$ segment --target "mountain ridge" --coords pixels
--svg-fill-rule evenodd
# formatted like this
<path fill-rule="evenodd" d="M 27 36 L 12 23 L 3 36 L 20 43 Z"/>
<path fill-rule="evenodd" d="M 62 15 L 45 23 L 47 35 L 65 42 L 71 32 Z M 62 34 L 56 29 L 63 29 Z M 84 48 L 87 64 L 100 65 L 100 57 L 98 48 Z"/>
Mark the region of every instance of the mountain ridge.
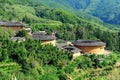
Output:
<path fill-rule="evenodd" d="M 120 1 L 116 0 L 104 0 L 106 1 L 98 0 L 63 0 L 65 1 L 61 0 L 54 0 L 50 1 L 52 0 L 45 1 L 47 0 L 42 1 L 44 0 L 36 0 L 34 1 L 38 1 L 50 7 L 54 8 L 58 8 L 60 7 L 59 5 L 62 5 L 63 8 L 67 8 L 68 10 L 72 9 L 71 10 L 75 9 L 73 10 L 76 11 L 79 13 L 81 12 L 85 14 L 89 14 L 93 16 L 97 17 L 104 21 L 105 23 L 114 24 L 120 25 L 120 19 L 119 21 L 120 17 L 120 10 L 119 12 L 120 5 Z M 60 4 L 58 5 L 57 5 L 55 4 Z"/>

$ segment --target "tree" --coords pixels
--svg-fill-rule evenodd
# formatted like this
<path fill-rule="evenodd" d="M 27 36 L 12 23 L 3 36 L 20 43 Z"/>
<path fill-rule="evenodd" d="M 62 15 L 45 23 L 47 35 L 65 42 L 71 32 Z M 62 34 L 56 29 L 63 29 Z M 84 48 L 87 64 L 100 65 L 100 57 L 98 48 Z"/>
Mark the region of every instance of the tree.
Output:
<path fill-rule="evenodd" d="M 21 30 L 15 35 L 18 37 L 26 37 L 27 35 L 27 31 L 25 30 Z"/>

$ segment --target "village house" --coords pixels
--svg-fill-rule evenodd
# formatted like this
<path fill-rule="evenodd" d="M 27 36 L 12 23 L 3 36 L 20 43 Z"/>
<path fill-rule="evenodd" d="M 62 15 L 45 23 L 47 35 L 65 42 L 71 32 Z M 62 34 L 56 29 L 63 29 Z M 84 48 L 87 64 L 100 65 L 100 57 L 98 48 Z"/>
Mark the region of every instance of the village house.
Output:
<path fill-rule="evenodd" d="M 26 30 L 28 35 L 32 35 L 32 31 L 30 26 L 29 25 L 25 25 L 27 26 L 23 27 L 23 30 Z"/>
<path fill-rule="evenodd" d="M 24 37 L 12 37 L 8 40 L 15 41 L 21 42 L 25 41 L 25 38 Z"/>
<path fill-rule="evenodd" d="M 103 54 L 105 50 L 104 49 L 106 45 L 104 42 L 97 40 L 76 40 L 78 41 L 74 41 L 73 44 L 74 46 L 82 50 L 82 53 L 86 53 L 97 54 Z"/>
<path fill-rule="evenodd" d="M 40 32 L 33 33 L 32 36 L 34 40 L 41 40 L 41 43 L 44 44 L 53 44 L 51 45 L 56 46 L 56 39 L 55 35 L 49 35 L 45 33 L 47 32 L 43 31 L 38 31 Z"/>
<path fill-rule="evenodd" d="M 30 26 L 27 25 L 20 22 L 10 21 L 0 21 L 0 27 L 4 27 L 2 28 L 6 27 L 4 28 L 9 28 L 15 31 L 16 32 L 21 30 L 25 30 L 29 33 L 27 34 L 31 34 L 31 30 Z"/>
<path fill-rule="evenodd" d="M 58 43 L 56 44 L 57 48 L 63 51 L 68 51 L 73 55 L 73 59 L 81 55 L 82 55 L 81 52 L 82 51 L 78 48 L 74 46 L 73 45 L 71 42 L 67 41 L 67 42 Z"/>
<path fill-rule="evenodd" d="M 73 59 L 78 57 L 78 56 L 82 55 L 81 52 L 82 51 L 78 48 L 73 46 L 66 46 L 65 48 L 64 46 L 64 51 L 68 51 L 71 52 L 72 56 L 73 54 Z"/>

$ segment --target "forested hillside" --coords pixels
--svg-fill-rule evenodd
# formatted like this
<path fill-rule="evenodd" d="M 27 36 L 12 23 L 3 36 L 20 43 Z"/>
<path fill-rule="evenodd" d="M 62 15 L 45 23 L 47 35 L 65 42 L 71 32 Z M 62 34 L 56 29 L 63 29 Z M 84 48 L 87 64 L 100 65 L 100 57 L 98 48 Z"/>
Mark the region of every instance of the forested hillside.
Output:
<path fill-rule="evenodd" d="M 120 35 L 119 28 L 115 28 L 113 29 L 111 25 L 108 25 L 100 21 L 96 20 L 88 19 L 84 18 L 84 16 L 79 16 L 73 13 L 60 8 L 55 8 L 48 7 L 48 5 L 51 1 L 45 2 L 45 0 L 42 2 L 35 2 L 28 0 L 0 0 L 0 20 L 8 20 L 17 21 L 29 24 L 32 28 L 32 32 L 35 32 L 40 30 L 44 30 L 50 33 L 54 31 L 55 32 L 58 39 L 68 40 L 87 39 L 101 40 L 105 42 L 107 44 L 105 48 L 111 51 L 116 51 L 116 53 L 113 53 L 108 56 L 102 55 L 93 55 L 87 54 L 83 56 L 78 57 L 78 58 L 73 60 L 72 58 L 72 54 L 68 51 L 63 52 L 54 46 L 50 45 L 42 45 L 40 40 L 33 40 L 26 36 L 26 41 L 24 42 L 12 41 L 8 39 L 16 34 L 12 31 L 12 30 L 4 28 L 0 28 L 0 80 L 11 80 L 15 79 L 20 80 L 108 80 L 112 78 L 114 80 L 116 79 L 120 80 L 116 76 L 120 75 L 119 74 L 119 67 L 116 68 L 115 64 L 120 61 L 119 56 L 120 58 Z M 59 7 L 69 9 L 64 6 L 58 3 Z M 71 7 L 71 10 L 75 8 L 78 9 L 79 11 L 79 5 L 77 8 L 75 7 Z M 68 1 L 74 1 L 72 0 L 65 0 Z M 44 5 L 43 2 L 47 4 L 47 5 Z M 83 3 L 85 4 L 85 0 Z M 66 6 L 69 7 L 69 5 Z M 55 1 L 57 0 L 52 0 Z"/>
<path fill-rule="evenodd" d="M 120 24 L 119 20 L 120 16 L 120 10 L 119 12 L 120 5 L 120 1 L 118 0 L 103 0 L 105 1 L 101 0 L 34 0 L 37 1 L 41 2 L 46 5 L 54 8 L 55 7 L 60 8 L 62 5 L 62 8 L 66 9 L 67 8 L 69 10 L 77 11 L 77 13 L 83 12 L 81 13 L 87 13 L 94 16 L 99 18 L 103 20 L 105 22 L 112 24 Z M 53 5 L 50 4 L 55 4 Z"/>
<path fill-rule="evenodd" d="M 2 32 L 0 36 L 0 79 L 3 80 L 9 80 L 13 79 L 24 80 L 38 80 L 36 79 L 43 80 L 67 80 L 71 79 L 75 80 L 88 79 L 110 79 L 109 76 L 110 76 L 114 79 L 120 79 L 113 76 L 115 76 L 119 73 L 119 69 L 118 67 L 118 72 L 117 72 L 116 72 L 115 63 L 120 60 L 119 57 L 120 56 L 119 53 L 113 53 L 108 56 L 100 55 L 93 55 L 87 54 L 83 56 L 81 56 L 76 59 L 72 60 L 72 54 L 69 52 L 64 52 L 55 47 L 51 45 L 41 45 L 41 41 L 37 40 L 34 40 L 26 38 L 26 42 L 10 41 L 8 38 L 14 34 L 11 30 L 0 28 L 0 32 Z M 102 63 L 100 60 L 98 59 L 102 59 Z M 111 73 L 113 72 L 117 74 L 113 74 Z"/>
<path fill-rule="evenodd" d="M 1 6 L 0 11 L 1 9 L 0 15 L 1 13 L 0 18 L 2 20 L 14 20 L 21 21 L 30 25 L 31 25 L 33 31 L 44 30 L 48 31 L 49 32 L 56 31 L 57 33 L 57 37 L 63 39 L 68 40 L 85 39 L 99 39 L 107 43 L 107 49 L 114 50 L 120 50 L 119 47 L 120 49 L 119 42 L 120 44 L 119 35 L 119 29 L 117 28 L 116 30 L 118 31 L 113 30 L 109 30 L 111 29 L 111 27 L 107 28 L 109 26 L 105 24 L 98 21 L 99 22 L 95 22 L 91 20 L 89 20 L 89 21 L 72 13 L 70 13 L 62 9 L 49 8 L 49 7 L 43 5 L 42 3 L 25 0 L 21 1 L 16 0 L 10 1 L 12 0 L 2 0 L 0 4 Z M 4 5 L 4 6 L 1 5 L 5 4 Z M 107 35 L 104 35 L 105 34 Z"/>

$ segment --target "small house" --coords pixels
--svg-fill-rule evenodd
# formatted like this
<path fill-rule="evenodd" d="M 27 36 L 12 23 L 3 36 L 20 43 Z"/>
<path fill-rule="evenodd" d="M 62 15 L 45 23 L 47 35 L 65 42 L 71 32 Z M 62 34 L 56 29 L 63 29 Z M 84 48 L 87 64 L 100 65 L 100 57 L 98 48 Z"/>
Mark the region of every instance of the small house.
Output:
<path fill-rule="evenodd" d="M 56 44 L 56 39 L 55 35 L 47 35 L 45 31 L 38 31 L 40 32 L 33 33 L 32 36 L 34 40 L 41 40 L 41 43 L 44 44 L 52 44 L 54 47 Z"/>
<path fill-rule="evenodd" d="M 6 21 L 0 21 L 0 26 L 3 27 L 13 29 L 15 31 L 19 31 L 23 29 L 24 25 L 22 23 L 18 22 Z"/>
<path fill-rule="evenodd" d="M 97 54 L 103 54 L 105 50 L 104 49 L 106 45 L 105 43 L 99 40 L 76 40 L 78 41 L 74 41 L 73 44 L 74 46 L 82 50 L 82 53 L 86 53 Z"/>
<path fill-rule="evenodd" d="M 12 37 L 8 40 L 15 41 L 21 42 L 25 41 L 25 38 L 24 37 Z"/>
<path fill-rule="evenodd" d="M 73 56 L 73 58 L 75 58 L 81 55 L 82 55 L 81 52 L 82 51 L 78 48 L 73 46 L 68 46 L 64 47 L 64 49 L 65 51 L 69 51 Z"/>
<path fill-rule="evenodd" d="M 57 44 L 58 49 L 65 51 L 69 51 L 73 56 L 73 58 L 75 58 L 81 55 L 82 55 L 81 52 L 82 51 L 78 48 L 73 46 L 74 45 L 70 42 L 68 41 L 66 42 Z"/>
<path fill-rule="evenodd" d="M 18 31 L 23 30 L 23 29 L 27 31 L 29 33 L 31 33 L 31 29 L 30 26 L 27 25 L 20 22 L 12 21 L 0 21 L 0 27 L 4 27 L 2 28 L 6 27 L 4 28 L 9 28 L 15 31 L 15 32 Z"/>
<path fill-rule="evenodd" d="M 27 31 L 28 35 L 33 35 L 31 34 L 32 32 L 32 31 L 30 26 L 26 25 L 23 29 L 23 30 Z"/>

